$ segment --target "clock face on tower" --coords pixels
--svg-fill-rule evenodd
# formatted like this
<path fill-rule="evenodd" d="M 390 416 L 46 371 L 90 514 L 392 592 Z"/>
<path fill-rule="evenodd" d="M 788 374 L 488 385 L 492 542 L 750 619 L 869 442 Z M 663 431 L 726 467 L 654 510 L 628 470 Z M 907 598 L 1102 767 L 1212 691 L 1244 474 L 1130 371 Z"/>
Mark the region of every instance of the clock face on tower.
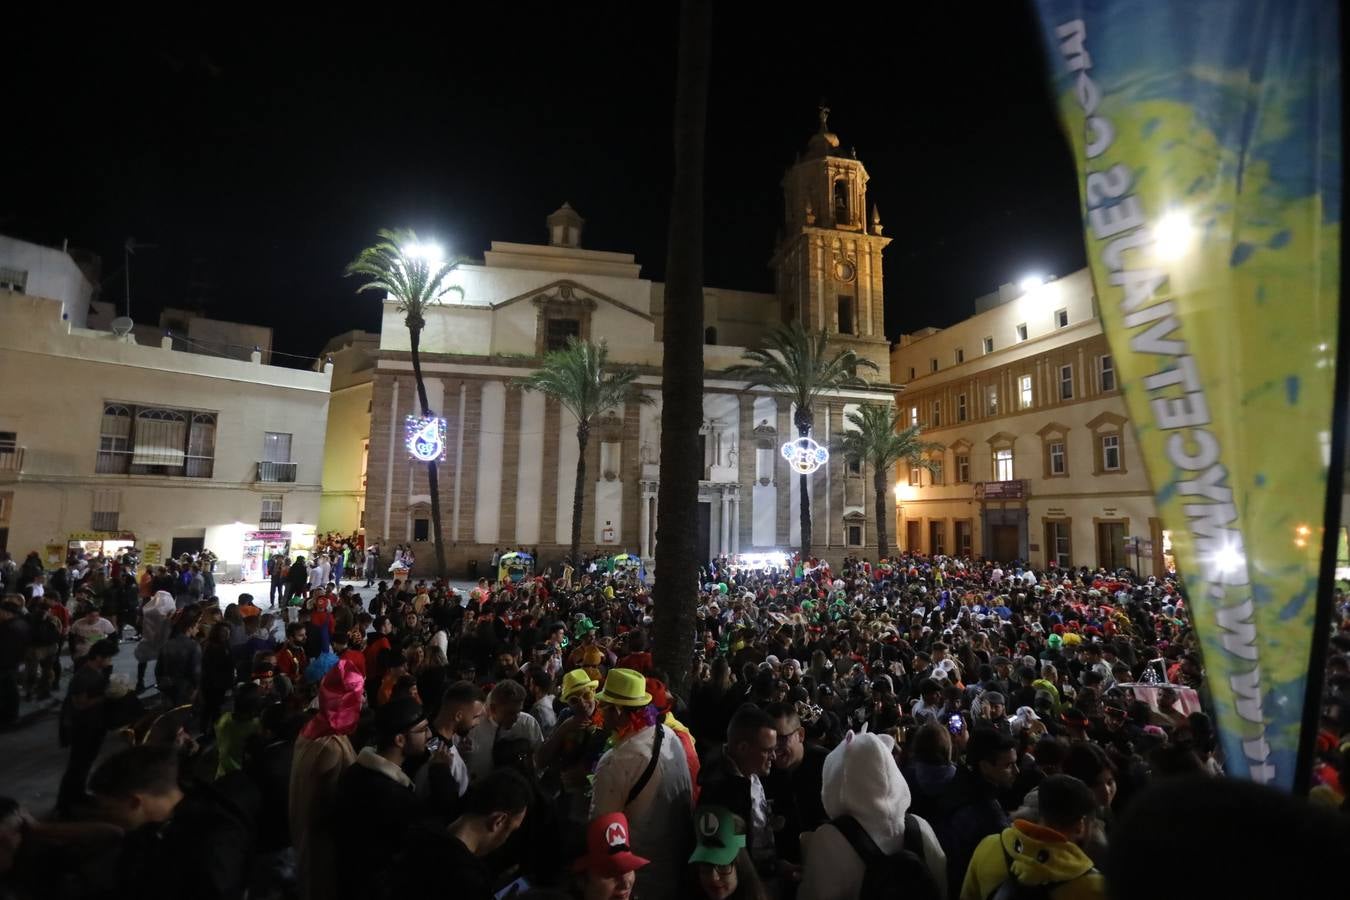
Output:
<path fill-rule="evenodd" d="M 857 272 L 854 265 L 850 260 L 842 259 L 835 262 L 835 275 L 838 280 L 845 282 L 852 282 Z"/>

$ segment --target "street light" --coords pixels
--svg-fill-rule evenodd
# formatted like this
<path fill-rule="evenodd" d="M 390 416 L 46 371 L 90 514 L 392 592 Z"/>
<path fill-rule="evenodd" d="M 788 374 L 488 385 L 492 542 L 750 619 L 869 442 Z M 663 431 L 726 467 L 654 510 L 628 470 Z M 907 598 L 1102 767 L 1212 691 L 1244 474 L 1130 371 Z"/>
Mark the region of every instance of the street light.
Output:
<path fill-rule="evenodd" d="M 1044 283 L 1044 277 L 1038 274 L 1030 274 L 1022 278 L 1019 282 L 1019 286 L 1023 293 L 1028 293 L 1036 289 Z"/>
<path fill-rule="evenodd" d="M 438 266 L 444 261 L 444 250 L 440 245 L 434 242 L 419 242 L 405 245 L 401 248 L 404 255 L 411 259 L 425 262 L 431 269 Z"/>

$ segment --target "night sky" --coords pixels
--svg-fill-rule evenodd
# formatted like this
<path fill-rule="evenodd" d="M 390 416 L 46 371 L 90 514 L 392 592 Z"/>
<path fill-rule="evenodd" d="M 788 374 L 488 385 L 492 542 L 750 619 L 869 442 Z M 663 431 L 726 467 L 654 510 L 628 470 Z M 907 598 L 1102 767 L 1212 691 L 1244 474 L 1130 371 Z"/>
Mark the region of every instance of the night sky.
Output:
<path fill-rule="evenodd" d="M 435 20 L 377 8 L 349 21 L 215 20 L 94 21 L 82 18 L 15 24 L 42 39 L 11 42 L 6 51 L 7 136 L 0 151 L 7 183 L 0 195 L 0 233 L 57 246 L 64 240 L 103 255 L 103 299 L 123 302 L 122 245 L 128 236 L 155 246 L 132 258 L 132 298 L 137 321 L 154 321 L 163 305 L 198 308 L 210 316 L 273 326 L 277 350 L 310 355 L 342 330 L 378 327 L 378 303 L 341 276 L 342 268 L 381 226 L 414 226 L 456 252 L 479 257 L 492 240 L 543 242 L 545 216 L 566 199 L 587 219 L 585 247 L 636 253 L 646 278 L 664 279 L 678 4 L 512 4 Z M 1084 265 L 1071 158 L 1054 117 L 1030 7 L 1014 2 L 914 10 L 911 4 L 807 7 L 722 3 L 714 22 L 707 156 L 706 281 L 712 286 L 771 291 L 768 263 L 781 218 L 780 176 L 815 130 L 821 100 L 832 108 L 831 127 L 869 168 L 869 200 L 878 204 L 892 245 L 886 252 L 887 331 L 891 335 L 969 316 L 974 298 L 1030 271 L 1064 274 Z"/>

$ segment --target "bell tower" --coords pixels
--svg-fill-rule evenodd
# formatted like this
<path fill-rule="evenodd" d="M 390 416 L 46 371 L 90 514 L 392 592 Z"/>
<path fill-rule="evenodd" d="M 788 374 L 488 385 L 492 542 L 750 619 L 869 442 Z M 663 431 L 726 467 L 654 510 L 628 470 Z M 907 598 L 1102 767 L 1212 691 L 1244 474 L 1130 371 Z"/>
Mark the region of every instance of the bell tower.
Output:
<path fill-rule="evenodd" d="M 819 131 L 809 139 L 805 153 L 788 169 L 782 182 L 785 205 L 785 231 L 772 259 L 782 321 L 799 320 L 808 331 L 825 331 L 835 344 L 845 346 L 878 365 L 878 373 L 860 373 L 872 381 L 889 381 L 889 343 L 885 335 L 882 251 L 891 240 L 882 236 L 882 226 L 876 206 L 868 207 L 866 192 L 868 174 L 854 152 L 841 150 L 839 137 L 828 129 L 829 108 L 819 108 Z"/>

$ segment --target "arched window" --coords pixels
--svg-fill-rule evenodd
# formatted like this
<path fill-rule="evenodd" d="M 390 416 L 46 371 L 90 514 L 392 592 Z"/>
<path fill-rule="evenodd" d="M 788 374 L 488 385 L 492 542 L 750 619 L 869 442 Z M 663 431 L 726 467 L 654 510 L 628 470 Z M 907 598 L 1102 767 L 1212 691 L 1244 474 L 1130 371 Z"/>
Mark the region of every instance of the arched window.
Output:
<path fill-rule="evenodd" d="M 705 328 L 705 345 L 716 345 L 718 336 L 716 327 L 710 326 Z"/>
<path fill-rule="evenodd" d="M 834 216 L 836 223 L 846 223 L 851 221 L 849 210 L 849 186 L 847 180 L 839 179 L 834 182 L 833 188 Z"/>

